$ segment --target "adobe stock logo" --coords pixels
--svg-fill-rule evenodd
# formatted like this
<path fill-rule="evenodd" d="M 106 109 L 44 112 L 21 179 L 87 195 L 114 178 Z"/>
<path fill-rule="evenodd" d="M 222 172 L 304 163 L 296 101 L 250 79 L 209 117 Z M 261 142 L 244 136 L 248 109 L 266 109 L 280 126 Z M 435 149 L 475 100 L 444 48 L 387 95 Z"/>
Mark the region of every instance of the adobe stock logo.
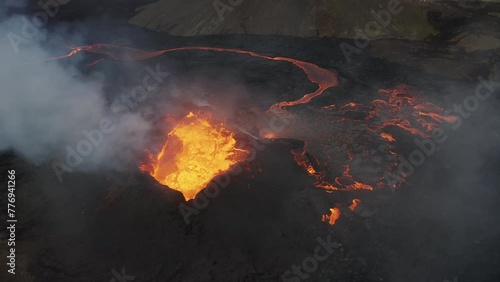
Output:
<path fill-rule="evenodd" d="M 219 0 L 215 0 L 213 3 L 213 6 L 217 14 L 218 18 L 220 22 L 224 21 L 224 13 L 229 12 L 233 12 L 234 8 L 242 4 L 244 0 L 230 0 L 226 1 L 228 2 L 227 4 Z"/>
<path fill-rule="evenodd" d="M 417 167 L 423 165 L 427 158 L 431 157 L 436 151 L 439 145 L 443 144 L 448 140 L 448 136 L 443 128 L 437 127 L 431 132 L 431 138 L 421 140 L 415 139 L 414 142 L 418 148 L 411 151 L 407 159 L 402 156 L 398 156 L 399 162 L 397 167 L 397 171 L 392 173 L 387 171 L 384 173 L 384 177 L 390 189 L 394 192 L 397 187 L 397 183 L 401 182 L 415 173 Z M 448 116 L 452 114 L 457 120 L 451 125 L 451 129 L 457 131 L 469 117 L 480 108 L 481 103 L 483 103 L 492 96 L 496 92 L 496 88 L 500 87 L 500 80 L 490 74 L 488 80 L 480 76 L 478 78 L 479 82 L 476 86 L 474 93 L 469 95 L 460 103 L 453 105 L 453 109 L 445 111 L 444 116 Z"/>
<path fill-rule="evenodd" d="M 292 265 L 291 269 L 284 272 L 281 278 L 282 281 L 287 282 L 300 282 L 301 280 L 305 280 L 309 278 L 310 274 L 318 270 L 319 263 L 327 260 L 331 256 L 335 249 L 340 247 L 341 245 L 337 243 L 331 241 L 331 235 L 328 235 L 326 242 L 323 239 L 318 237 L 316 240 L 318 244 L 314 250 L 313 255 L 305 258 L 300 265 Z"/>
<path fill-rule="evenodd" d="M 113 278 L 111 278 L 110 282 L 123 282 L 134 281 L 136 277 L 131 275 L 126 274 L 126 270 L 124 266 L 121 270 L 121 273 L 117 271 L 114 269 L 110 272 L 113 274 Z"/>
<path fill-rule="evenodd" d="M 31 20 L 26 17 L 21 17 L 22 25 L 20 34 L 12 32 L 7 33 L 7 37 L 15 53 L 19 53 L 19 48 L 21 44 L 27 44 L 32 39 L 39 34 L 41 29 L 42 29 L 48 24 L 49 18 L 55 17 L 59 11 L 60 7 L 59 6 L 68 4 L 72 0 L 39 0 L 38 5 L 43 9 L 37 12 L 32 15 Z"/>
<path fill-rule="evenodd" d="M 53 161 L 52 166 L 54 172 L 60 183 L 63 182 L 63 175 L 74 171 L 76 167 L 80 166 L 84 161 L 88 157 L 93 153 L 95 149 L 103 144 L 107 138 L 114 133 L 118 125 L 125 121 L 136 108 L 147 99 L 149 95 L 160 88 L 161 84 L 171 73 L 162 71 L 158 63 L 154 69 L 149 66 L 145 68 L 147 74 L 142 78 L 142 83 L 132 88 L 129 93 L 123 94 L 112 102 L 111 107 L 111 115 L 105 117 L 98 121 L 94 128 L 87 130 L 82 130 L 80 134 L 84 137 L 72 146 L 68 144 L 65 148 L 66 152 L 66 156 L 63 161 Z"/>
<path fill-rule="evenodd" d="M 196 196 L 193 200 L 185 203 L 181 203 L 178 207 L 187 226 L 191 223 L 191 217 L 194 215 L 199 215 L 201 210 L 207 208 L 211 201 L 213 199 L 217 197 L 222 189 L 226 188 L 230 184 L 231 176 L 236 176 L 244 171 L 240 164 L 238 163 L 229 169 L 226 173 L 219 176 L 214 179 L 200 192 Z M 278 111 L 272 110 L 273 115 L 269 121 L 269 126 L 260 130 L 261 137 L 269 134 L 273 135 L 276 133 L 282 132 L 288 125 L 291 121 L 292 118 L 290 114 L 283 114 Z M 264 144 L 270 143 L 272 141 L 265 139 L 259 139 L 253 136 L 248 136 L 251 147 L 248 149 L 251 154 L 245 159 L 245 163 L 254 160 L 258 152 L 264 150 L 265 148 Z M 246 132 L 252 128 L 251 123 L 247 123 L 245 128 L 239 128 L 239 131 Z"/>
<path fill-rule="evenodd" d="M 230 13 L 234 11 L 236 7 L 240 6 L 244 1 L 245 0 L 229 0 L 223 1 L 219 0 L 215 0 L 211 3 L 217 15 L 210 20 L 209 21 L 205 27 L 206 32 L 207 31 L 211 31 L 219 26 L 225 19 L 224 15 L 227 13 Z"/>
<path fill-rule="evenodd" d="M 351 56 L 355 53 L 360 54 L 362 49 L 367 47 L 371 41 L 371 40 L 376 38 L 381 33 L 383 29 L 387 29 L 391 23 L 393 16 L 400 14 L 404 9 L 399 0 L 390 0 L 387 4 L 387 10 L 383 9 L 377 12 L 372 9 L 371 8 L 370 13 L 373 19 L 365 24 L 364 31 L 358 28 L 355 28 L 356 35 L 354 39 L 354 46 L 348 43 L 344 42 L 340 43 L 340 48 L 348 64 L 351 62 Z"/>

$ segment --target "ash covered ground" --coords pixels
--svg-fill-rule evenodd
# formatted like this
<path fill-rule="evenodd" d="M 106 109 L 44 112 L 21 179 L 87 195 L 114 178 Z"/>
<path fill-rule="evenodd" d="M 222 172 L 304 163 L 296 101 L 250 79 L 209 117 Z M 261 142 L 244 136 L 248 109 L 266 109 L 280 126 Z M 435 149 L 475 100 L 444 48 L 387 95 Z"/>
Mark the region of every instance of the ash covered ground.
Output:
<path fill-rule="evenodd" d="M 1 148 L 2 209 L 8 205 L 7 170 L 16 170 L 16 275 L 7 273 L 8 239 L 7 211 L 1 213 L 1 281 L 396 281 L 498 281 L 500 274 L 499 218 L 500 214 L 498 185 L 500 124 L 498 86 L 500 75 L 499 53 L 493 39 L 498 40 L 499 6 L 493 3 L 432 2 L 423 7 L 429 24 L 438 32 L 417 40 L 392 36 L 374 39 L 347 58 L 340 47 L 343 43 L 356 46 L 354 39 L 331 37 L 302 37 L 290 35 L 218 34 L 183 37 L 145 29 L 127 23 L 140 3 L 125 0 L 122 4 L 71 1 L 50 19 L 43 32 L 32 44 L 22 44 L 17 55 L 2 55 L 9 67 L 2 67 L 2 96 L 7 102 L 0 106 Z M 290 126 L 294 133 L 259 142 L 246 134 L 259 135 L 258 121 L 243 132 L 232 126 L 237 140 L 255 152 L 255 158 L 240 163 L 237 170 L 223 174 L 212 181 L 222 187 L 215 197 L 186 202 L 181 193 L 158 183 L 153 177 L 139 169 L 142 148 L 161 148 L 168 130 L 163 122 L 167 115 L 182 115 L 191 109 L 208 109 L 207 104 L 215 106 L 216 112 L 240 125 L 255 113 L 262 114 L 276 102 L 296 100 L 317 88 L 300 69 L 290 63 L 228 53 L 192 50 L 166 54 L 138 61 L 120 61 L 91 52 L 50 62 L 35 62 L 40 59 L 68 54 L 67 45 L 79 46 L 96 43 L 115 43 L 138 49 L 152 51 L 187 46 L 205 46 L 246 50 L 273 57 L 286 57 L 312 63 L 338 74 L 339 83 L 308 103 L 288 108 L 296 119 Z M 317 180 L 296 162 L 291 151 L 305 149 L 310 162 L 328 157 L 323 150 L 306 147 L 309 132 L 322 132 L 318 136 L 351 136 L 334 126 L 323 126 L 315 116 L 322 107 L 352 103 L 367 104 L 380 97 L 379 89 L 393 89 L 402 84 L 409 85 L 426 100 L 460 117 L 461 125 L 440 123 L 447 139 L 425 155 L 423 163 L 414 167 L 396 191 L 384 186 L 372 191 L 347 189 L 329 191 L 315 186 Z M 142 83 L 149 68 L 154 70 L 158 66 L 167 73 L 146 98 L 127 110 L 128 118 L 117 122 L 117 129 L 74 170 L 58 176 L 54 169 L 54 161 L 63 162 L 66 156 L 65 146 L 74 146 L 82 139 L 81 130 L 94 129 L 99 120 L 112 112 L 113 101 Z M 392 148 L 406 160 L 418 147 L 413 136 L 394 128 L 390 131 L 397 141 Z M 492 92 L 473 111 L 453 112 L 454 105 L 468 103 L 481 83 L 479 76 L 491 82 L 481 90 Z M 31 15 L 40 9 L 35 2 L 23 8 L 9 6 L 3 16 L 10 19 L 17 13 Z M 334 206 L 342 212 L 333 226 L 320 220 Z M 365 138 L 345 146 L 365 146 L 363 152 L 376 150 L 379 144 Z M 350 120 L 364 120 L 365 111 L 349 113 Z M 363 166 L 356 173 L 370 179 L 369 169 Z M 2 44 L 2 54 L 12 54 L 12 45 Z M 353 211 L 349 207 L 354 198 L 362 202 Z M 312 261 L 319 245 L 323 259 Z M 66 135 L 73 127 L 78 129 L 74 135 Z M 9 25 L 2 31 L 11 32 L 15 26 Z"/>

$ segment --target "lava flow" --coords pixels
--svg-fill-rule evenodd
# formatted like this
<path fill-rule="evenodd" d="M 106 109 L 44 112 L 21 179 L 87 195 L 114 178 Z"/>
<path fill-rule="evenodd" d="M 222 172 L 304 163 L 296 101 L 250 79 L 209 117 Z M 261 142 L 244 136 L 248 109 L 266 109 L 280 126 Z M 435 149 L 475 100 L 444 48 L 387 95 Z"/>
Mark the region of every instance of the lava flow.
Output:
<path fill-rule="evenodd" d="M 308 103 L 312 99 L 323 94 L 325 90 L 338 85 L 338 79 L 337 74 L 329 70 L 320 67 L 314 64 L 307 62 L 285 57 L 274 57 L 263 55 L 250 51 L 228 48 L 223 48 L 199 46 L 191 46 L 152 51 L 148 51 L 122 46 L 115 44 L 95 44 L 86 46 L 68 47 L 73 50 L 66 55 L 47 59 L 45 61 L 67 58 L 75 55 L 80 52 L 86 52 L 103 55 L 107 56 L 115 60 L 124 61 L 131 61 L 149 59 L 171 52 L 195 50 L 208 51 L 225 52 L 241 54 L 263 59 L 275 61 L 282 61 L 291 63 L 302 70 L 306 74 L 309 81 L 317 85 L 318 89 L 314 92 L 305 94 L 302 98 L 294 101 L 285 101 L 279 102 L 270 107 L 269 111 L 281 111 L 283 107 L 288 107 Z M 92 63 L 88 64 L 89 67 L 101 61 L 100 59 Z"/>
<path fill-rule="evenodd" d="M 387 187 L 386 175 L 394 175 L 397 171 L 401 156 L 397 152 L 401 138 L 429 138 L 433 130 L 443 123 L 454 123 L 458 119 L 454 116 L 447 116 L 442 108 L 424 100 L 416 90 L 403 84 L 391 89 L 379 89 L 376 99 L 365 103 L 348 102 L 343 105 L 328 105 L 312 109 L 292 109 L 299 111 L 311 111 L 306 113 L 295 114 L 284 130 L 270 133 L 265 136 L 271 138 L 290 138 L 305 141 L 305 148 L 291 150 L 297 164 L 316 180 L 315 186 L 328 190 L 370 190 Z M 190 114 L 179 122 L 171 132 L 162 150 L 151 162 L 149 171 L 159 182 L 182 192 L 187 199 L 191 199 L 216 176 L 244 158 L 249 152 L 235 147 L 236 142 L 233 134 L 222 125 L 216 125 L 211 120 Z M 275 103 L 266 112 L 274 115 L 291 114 L 283 108 L 309 103 L 312 99 L 321 95 L 328 89 L 338 84 L 338 78 L 336 73 L 311 63 L 285 57 L 275 57 L 258 54 L 254 52 L 236 49 L 198 46 L 191 46 L 152 51 L 145 51 L 113 44 L 95 44 L 86 46 L 70 47 L 72 51 L 66 55 L 48 59 L 45 61 L 67 58 L 75 55 L 81 51 L 105 56 L 115 60 L 124 61 L 149 59 L 171 52 L 199 50 L 204 51 L 226 52 L 246 55 L 265 60 L 288 62 L 301 69 L 306 75 L 308 80 L 318 87 L 316 91 L 305 94 L 299 99 L 292 101 L 283 101 Z M 333 225 L 340 215 L 340 209 L 333 208 L 330 215 L 324 215 L 323 219 Z M 406 181 L 406 174 L 399 174 L 397 182 L 390 188 L 396 188 Z M 102 58 L 87 66 L 92 66 L 103 60 Z M 359 202 L 353 202 L 352 211 Z"/>
<path fill-rule="evenodd" d="M 340 209 L 336 208 L 330 208 L 330 210 L 331 214 L 329 216 L 328 214 L 322 215 L 321 221 L 326 222 L 327 222 L 331 225 L 334 225 L 341 215 L 341 213 Z"/>
<path fill-rule="evenodd" d="M 353 211 L 355 210 L 359 203 L 361 203 L 361 200 L 357 199 L 353 199 L 352 202 L 352 203 L 349 207 L 350 210 Z"/>
<path fill-rule="evenodd" d="M 153 165 L 153 169 L 147 169 L 159 182 L 183 192 L 187 199 L 192 199 L 199 191 L 205 187 L 212 178 L 222 171 L 226 170 L 237 161 L 241 160 L 242 151 L 234 148 L 234 139 L 230 136 L 224 136 L 225 129 L 218 130 L 210 126 L 209 120 L 200 120 L 187 124 L 183 121 L 169 134 L 169 138 L 162 151 L 156 158 Z M 196 50 L 235 53 L 267 60 L 288 62 L 301 69 L 306 75 L 309 81 L 317 85 L 317 90 L 303 95 L 300 99 L 293 101 L 281 101 L 271 106 L 267 112 L 282 112 L 283 108 L 308 103 L 314 98 L 324 93 L 324 91 L 338 84 L 337 74 L 314 64 L 307 62 L 285 57 L 275 57 L 258 54 L 254 52 L 236 49 L 198 46 L 191 46 L 152 51 L 146 51 L 114 44 L 93 44 L 84 46 L 69 47 L 72 51 L 65 55 L 44 60 L 48 61 L 68 58 L 81 52 L 85 52 L 102 55 L 120 61 L 131 61 L 148 59 L 172 52 Z M 212 146 L 202 147 L 204 138 L 208 140 L 214 139 Z M 85 66 L 92 66 L 102 61 L 102 58 Z M 185 119 L 197 118 L 194 116 L 189 116 Z M 168 162 L 172 158 L 175 162 Z"/>
<path fill-rule="evenodd" d="M 233 133 L 226 129 L 223 124 L 218 124 L 207 118 L 203 118 L 190 112 L 187 116 L 180 120 L 170 133 L 168 134 L 168 138 L 161 151 L 157 156 L 152 158 L 151 163 L 143 166 L 143 170 L 148 171 L 158 182 L 183 193 L 184 197 L 188 200 L 194 198 L 198 192 L 202 190 L 213 178 L 222 173 L 238 162 L 242 161 L 248 156 L 249 152 L 242 149 L 236 148 L 236 141 Z"/>
<path fill-rule="evenodd" d="M 458 117 L 445 114 L 445 110 L 423 99 L 421 95 L 414 89 L 406 85 L 400 85 L 392 89 L 380 89 L 376 100 L 363 104 L 351 102 L 341 106 L 329 105 L 316 109 L 302 109 L 289 124 L 286 130 L 275 134 L 274 138 L 291 138 L 305 141 L 305 148 L 291 150 L 297 164 L 301 166 L 308 174 L 316 179 L 315 186 L 328 190 L 373 190 L 377 188 L 387 188 L 386 174 L 393 175 L 398 172 L 399 156 L 397 152 L 399 138 L 408 135 L 415 139 L 429 138 L 432 131 L 444 122 L 449 123 L 454 123 Z M 390 188 L 397 188 L 406 181 L 406 175 L 399 175 L 399 181 Z"/>

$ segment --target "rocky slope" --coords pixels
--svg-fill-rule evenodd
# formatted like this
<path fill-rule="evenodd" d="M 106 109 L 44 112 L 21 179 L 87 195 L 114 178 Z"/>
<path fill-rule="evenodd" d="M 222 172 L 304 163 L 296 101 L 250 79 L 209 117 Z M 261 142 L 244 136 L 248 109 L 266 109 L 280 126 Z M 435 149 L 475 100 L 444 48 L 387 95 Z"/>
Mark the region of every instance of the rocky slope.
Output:
<path fill-rule="evenodd" d="M 253 1 L 239 0 L 214 0 L 160 0 L 136 9 L 137 14 L 130 19 L 130 23 L 158 31 L 163 31 L 172 35 L 185 36 L 216 34 L 252 34 L 271 35 L 275 34 L 308 37 L 312 36 L 354 38 L 356 34 L 355 27 L 365 30 L 366 25 L 376 19 L 376 12 L 393 10 L 387 25 L 378 32 L 375 28 L 371 38 L 391 38 L 422 39 L 437 32 L 427 20 L 425 6 L 416 1 L 360 0 L 349 1 L 335 0 L 298 1 L 278 0 L 257 0 Z"/>

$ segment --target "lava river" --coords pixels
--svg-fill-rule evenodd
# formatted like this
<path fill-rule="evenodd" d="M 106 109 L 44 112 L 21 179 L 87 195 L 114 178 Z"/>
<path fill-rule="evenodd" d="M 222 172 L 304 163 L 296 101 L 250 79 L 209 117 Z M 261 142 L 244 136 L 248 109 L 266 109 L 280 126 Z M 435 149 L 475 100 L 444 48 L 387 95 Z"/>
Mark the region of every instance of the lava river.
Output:
<path fill-rule="evenodd" d="M 86 46 L 72 47 L 68 54 L 44 60 L 45 61 L 64 59 L 82 52 L 97 54 L 104 57 L 86 66 L 92 66 L 107 58 L 119 61 L 140 60 L 149 59 L 172 52 L 189 51 L 205 51 L 234 53 L 266 60 L 288 62 L 301 69 L 309 81 L 318 86 L 315 91 L 305 94 L 297 100 L 277 102 L 261 115 L 264 120 L 261 125 L 266 126 L 270 121 L 265 118 L 274 115 L 288 115 L 293 117 L 285 129 L 269 134 L 274 138 L 291 138 L 305 141 L 305 148 L 291 151 L 297 164 L 303 167 L 308 174 L 316 180 L 316 187 L 328 190 L 370 190 L 387 187 L 386 176 L 397 171 L 399 153 L 397 147 L 400 136 L 404 133 L 412 138 L 428 138 L 433 130 L 443 123 L 452 123 L 456 120 L 454 116 L 447 116 L 442 108 L 425 100 L 417 90 L 403 84 L 391 89 L 380 89 L 372 101 L 365 103 L 350 102 L 342 105 L 326 105 L 314 108 L 310 112 L 292 111 L 292 107 L 308 103 L 339 83 L 336 72 L 323 68 L 311 63 L 285 57 L 261 55 L 254 52 L 236 49 L 196 46 L 181 47 L 154 51 L 147 51 L 111 44 L 95 44 Z M 179 121 L 169 135 L 160 153 L 152 157 L 143 168 L 161 183 L 182 192 L 186 199 L 192 199 L 217 175 L 227 170 L 236 163 L 244 160 L 248 152 L 242 149 L 237 148 L 233 133 L 220 124 L 206 117 L 201 117 L 191 113 Z M 334 209 L 331 215 L 322 219 L 333 225 L 341 212 Z M 396 188 L 406 181 L 405 175 L 400 175 L 399 179 L 389 188 Z"/>

